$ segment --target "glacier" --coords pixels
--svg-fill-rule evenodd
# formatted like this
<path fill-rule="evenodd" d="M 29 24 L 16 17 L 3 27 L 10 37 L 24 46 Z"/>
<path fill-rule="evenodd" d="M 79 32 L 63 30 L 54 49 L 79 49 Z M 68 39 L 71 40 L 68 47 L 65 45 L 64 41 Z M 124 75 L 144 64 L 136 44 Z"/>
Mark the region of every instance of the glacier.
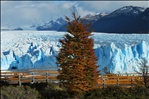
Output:
<path fill-rule="evenodd" d="M 58 40 L 63 38 L 63 37 L 67 32 L 45 31 L 2 31 L 1 34 L 1 70 L 9 70 L 13 68 L 22 69 L 50 69 L 57 70 L 58 68 L 56 57 L 60 51 L 61 45 Z M 139 63 L 141 63 L 142 59 L 146 59 L 149 64 L 149 34 L 114 34 L 100 33 L 92 32 L 93 36 L 91 36 L 94 40 L 94 45 L 95 53 L 98 59 L 97 61 L 97 65 L 99 65 L 99 70 L 102 72 L 105 67 L 107 67 L 108 71 L 112 73 L 133 73 L 137 70 L 138 70 Z"/>

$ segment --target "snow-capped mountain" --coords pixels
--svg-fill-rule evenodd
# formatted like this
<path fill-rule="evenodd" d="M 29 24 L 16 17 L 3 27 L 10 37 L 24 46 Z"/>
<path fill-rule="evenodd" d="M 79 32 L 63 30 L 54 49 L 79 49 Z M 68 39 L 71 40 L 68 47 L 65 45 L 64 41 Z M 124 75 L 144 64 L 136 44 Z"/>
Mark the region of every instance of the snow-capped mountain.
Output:
<path fill-rule="evenodd" d="M 55 30 L 58 31 L 56 30 L 61 31 L 66 31 L 67 29 L 66 28 L 66 24 L 67 24 L 66 20 L 61 17 L 56 20 L 51 20 L 50 22 L 43 24 L 45 25 L 40 25 L 35 28 L 38 30 Z M 87 23 L 90 22 L 91 24 L 98 20 L 100 18 L 107 15 L 108 14 L 104 12 L 102 13 L 89 14 L 82 18 L 83 19 L 85 19 L 85 22 L 83 23 Z"/>
<path fill-rule="evenodd" d="M 24 30 L 20 27 L 18 27 L 13 30 Z"/>
<path fill-rule="evenodd" d="M 84 20 L 84 24 L 88 24 L 88 23 L 92 24 L 98 20 L 99 19 L 109 14 L 105 12 L 100 13 L 88 14 L 82 18 L 80 19 Z M 66 24 L 62 26 L 58 31 L 67 31 L 66 26 Z"/>
<path fill-rule="evenodd" d="M 66 31 L 67 29 L 66 28 L 66 24 L 67 24 L 66 20 L 61 17 L 59 18 L 58 19 L 54 21 L 55 20 L 51 20 L 50 22 L 43 24 L 45 25 L 40 25 L 35 28 L 38 30 L 54 30 L 58 31 L 56 30 L 61 31 Z M 101 13 L 89 14 L 82 18 L 82 19 L 86 19 L 85 20 L 84 24 L 89 22 L 90 23 L 92 24 L 93 23 L 99 19 L 100 18 L 107 15 L 107 14 L 108 13 L 105 12 Z"/>
<path fill-rule="evenodd" d="M 84 24 L 89 23 L 91 24 L 90 29 L 94 31 L 94 32 L 98 32 L 113 33 L 126 33 L 130 34 L 135 33 L 148 33 L 149 29 L 149 17 L 148 8 L 145 9 L 145 8 L 134 6 L 126 6 L 121 8 L 120 8 L 116 10 L 109 14 L 107 13 L 103 13 L 89 14 L 84 17 L 85 21 Z M 59 29 L 59 31 L 66 31 L 66 24 Z"/>
<path fill-rule="evenodd" d="M 149 29 L 149 20 L 147 20 L 148 16 L 149 16 L 148 9 L 147 7 L 147 9 L 139 7 L 129 6 L 125 6 L 127 7 L 123 7 L 113 12 L 108 15 L 97 20 L 91 27 L 91 29 L 92 29 L 97 32 L 115 33 L 129 33 L 127 34 L 132 33 L 148 33 Z"/>
<path fill-rule="evenodd" d="M 37 27 L 36 29 L 39 30 L 57 30 L 61 27 L 66 24 L 66 21 L 61 17 L 59 18 L 58 19 L 54 21 L 54 20 L 49 21 L 51 22 L 46 23 L 43 25 Z"/>
<path fill-rule="evenodd" d="M 123 7 L 118 9 L 109 14 L 104 12 L 102 13 L 95 13 L 89 14 L 82 18 L 82 19 L 86 19 L 83 24 L 90 23 L 91 25 L 89 29 L 94 31 L 95 32 L 115 33 L 148 33 L 149 31 L 149 8 L 146 8 L 146 9 L 142 7 L 132 6 L 125 6 Z M 52 20 L 49 22 L 42 25 L 36 25 L 21 27 L 24 30 L 48 30 L 63 31 L 67 31 L 66 27 L 67 23 L 66 20 L 61 17 L 55 20 Z M 8 27 L 10 28 L 0 29 L 3 30 L 13 30 L 16 28 L 12 28 Z"/>
<path fill-rule="evenodd" d="M 145 8 L 133 6 L 126 6 L 124 7 L 123 7 L 119 9 L 116 10 L 109 15 L 109 17 L 120 16 L 125 16 L 123 15 L 128 16 L 136 16 L 140 14 L 145 11 Z"/>
<path fill-rule="evenodd" d="M 13 30 L 12 27 L 8 26 L 3 27 L 5 26 L 1 26 L 1 31 L 6 31 Z"/>
<path fill-rule="evenodd" d="M 56 61 L 57 63 L 56 57 L 60 51 L 61 45 L 59 42 L 59 39 L 62 39 L 66 32 L 46 31 L 2 31 L 1 38 L 1 70 L 8 69 L 16 68 L 19 69 L 57 69 L 57 66 Z M 103 68 L 107 67 L 109 72 L 114 73 L 134 73 L 135 70 L 138 70 L 139 63 L 141 62 L 142 58 L 147 60 L 149 63 L 149 34 L 114 34 L 100 33 L 96 33 L 94 32 L 92 37 L 94 40 L 94 45 L 95 53 L 98 59 L 97 64 L 98 66 L 99 64 L 99 70 L 103 71 Z"/>
<path fill-rule="evenodd" d="M 92 24 L 101 18 L 109 14 L 105 12 L 103 12 L 101 13 L 89 14 L 82 18 L 83 19 L 85 19 L 84 24 L 87 24 L 88 23 Z"/>
<path fill-rule="evenodd" d="M 107 15 L 109 14 L 105 12 L 103 12 L 101 13 L 89 14 L 88 14 L 84 17 L 81 19 L 91 20 L 95 20 L 96 21 L 102 17 L 106 16 Z"/>
<path fill-rule="evenodd" d="M 16 31 L 29 30 L 36 30 L 36 27 L 38 26 L 34 25 L 28 26 L 30 25 L 26 26 L 18 27 L 11 27 L 5 26 L 7 27 L 1 27 L 1 30 L 4 31 Z"/>

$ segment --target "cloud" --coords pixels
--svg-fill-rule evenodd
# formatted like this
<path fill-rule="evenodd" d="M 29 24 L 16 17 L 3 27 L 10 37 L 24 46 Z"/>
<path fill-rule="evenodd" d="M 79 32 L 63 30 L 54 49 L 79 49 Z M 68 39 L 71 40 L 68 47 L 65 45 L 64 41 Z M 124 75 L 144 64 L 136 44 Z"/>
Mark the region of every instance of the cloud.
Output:
<path fill-rule="evenodd" d="M 1 1 L 1 25 L 8 26 L 6 25 L 15 26 L 27 25 L 38 24 L 42 24 L 46 22 L 48 22 L 51 20 L 59 18 L 57 17 L 71 16 L 71 10 L 70 10 L 73 6 L 77 7 L 79 15 L 84 16 L 89 13 L 98 12 L 111 12 L 121 7 L 126 6 L 132 5 L 135 6 L 147 7 L 149 6 L 149 2 L 147 1 Z"/>
<path fill-rule="evenodd" d="M 124 6 L 136 6 L 145 7 L 149 7 L 149 1 L 87 1 L 85 2 L 81 1 L 77 3 L 79 4 L 78 5 L 84 8 L 85 9 L 87 9 L 91 11 L 104 12 L 111 12 L 115 10 Z"/>
<path fill-rule="evenodd" d="M 29 1 L 20 1 L 22 2 L 16 1 L 10 2 L 2 2 L 2 9 L 1 20 L 2 18 L 1 24 L 4 25 L 8 25 L 8 24 L 12 26 L 20 26 L 22 24 L 29 24 L 27 25 L 36 24 L 41 24 L 45 22 L 47 22 L 53 19 L 57 19 L 57 18 L 62 16 L 62 17 L 68 14 L 69 11 L 70 13 L 70 9 L 73 5 L 73 2 L 65 2 L 63 1 L 60 3 L 49 1 L 35 1 L 37 2 Z"/>

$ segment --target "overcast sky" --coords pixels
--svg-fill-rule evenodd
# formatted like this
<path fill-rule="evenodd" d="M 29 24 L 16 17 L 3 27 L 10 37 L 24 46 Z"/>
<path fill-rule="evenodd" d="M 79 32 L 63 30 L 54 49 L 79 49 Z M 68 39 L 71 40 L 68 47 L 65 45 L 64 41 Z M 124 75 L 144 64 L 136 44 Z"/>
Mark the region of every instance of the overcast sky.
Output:
<path fill-rule="evenodd" d="M 74 5 L 78 10 L 78 13 L 82 16 L 83 16 L 89 13 L 93 13 L 98 12 L 98 13 L 103 12 L 107 12 L 109 13 L 115 10 L 124 6 L 132 6 L 149 7 L 149 1 L 72 1 L 74 2 L 70 1 L 1 1 L 1 27 L 9 27 L 7 26 L 14 27 L 19 27 L 30 26 L 36 24 L 42 24 L 51 20 L 56 19 L 59 17 L 64 17 L 65 15 L 70 16 L 71 13 L 70 10 Z"/>

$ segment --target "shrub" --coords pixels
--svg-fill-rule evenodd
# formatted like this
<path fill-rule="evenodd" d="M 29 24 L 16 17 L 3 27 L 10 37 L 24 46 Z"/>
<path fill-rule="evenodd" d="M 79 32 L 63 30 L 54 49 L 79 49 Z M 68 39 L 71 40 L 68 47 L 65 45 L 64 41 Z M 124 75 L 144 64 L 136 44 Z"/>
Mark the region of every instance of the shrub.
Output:
<path fill-rule="evenodd" d="M 67 90 L 66 92 L 65 88 L 58 87 L 60 86 L 56 84 L 46 83 L 33 83 L 35 84 L 30 85 L 31 87 L 37 89 L 35 90 L 39 90 L 38 91 L 41 95 L 41 99 L 65 99 L 69 96 Z"/>
<path fill-rule="evenodd" d="M 15 86 L 2 86 L 1 89 L 1 99 L 149 99 L 149 89 L 144 86 L 136 86 L 132 88 L 124 88 L 120 86 L 107 86 L 107 88 L 103 89 L 98 88 L 96 89 L 91 90 L 86 92 L 79 93 L 71 91 L 72 90 L 68 90 L 65 88 L 61 87 L 60 88 L 58 84 L 44 83 L 35 83 L 28 86 L 21 86 L 23 87 Z"/>
<path fill-rule="evenodd" d="M 4 86 L 8 86 L 9 84 L 9 83 L 4 81 L 0 81 L 0 87 Z"/>
<path fill-rule="evenodd" d="M 85 99 L 100 99 L 102 96 L 103 90 L 98 88 L 93 90 L 88 91 L 85 95 Z"/>
<path fill-rule="evenodd" d="M 144 96 L 149 98 L 149 89 L 144 86 L 135 86 L 134 88 L 130 88 L 129 91 L 134 95 L 136 95 L 140 97 L 144 97 Z"/>
<path fill-rule="evenodd" d="M 1 89 L 1 99 L 38 99 L 39 97 L 38 91 L 34 89 L 32 89 L 28 86 L 20 86 L 22 87 L 18 86 L 14 87 L 16 86 L 2 86 Z"/>
<path fill-rule="evenodd" d="M 105 89 L 104 90 L 104 95 L 106 96 L 107 93 L 109 98 L 110 97 L 111 97 L 115 99 L 122 99 L 126 97 L 127 97 L 129 92 L 128 92 L 127 88 L 124 88 L 120 86 L 109 86 Z"/>

